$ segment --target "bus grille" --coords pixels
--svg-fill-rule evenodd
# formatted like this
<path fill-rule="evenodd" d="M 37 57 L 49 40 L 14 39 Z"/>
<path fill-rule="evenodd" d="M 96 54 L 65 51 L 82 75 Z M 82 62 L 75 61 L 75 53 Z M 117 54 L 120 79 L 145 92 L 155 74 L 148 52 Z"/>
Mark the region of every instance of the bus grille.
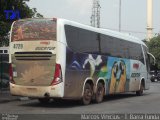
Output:
<path fill-rule="evenodd" d="M 14 57 L 15 55 L 16 60 L 50 60 L 53 55 L 51 52 L 15 52 Z"/>

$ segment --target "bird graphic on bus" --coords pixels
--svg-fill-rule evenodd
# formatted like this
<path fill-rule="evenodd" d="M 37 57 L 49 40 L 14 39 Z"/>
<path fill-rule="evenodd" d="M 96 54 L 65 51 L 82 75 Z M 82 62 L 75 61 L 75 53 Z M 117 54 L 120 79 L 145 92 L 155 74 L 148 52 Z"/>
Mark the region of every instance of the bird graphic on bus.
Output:
<path fill-rule="evenodd" d="M 112 64 L 111 71 L 111 75 L 109 79 L 110 80 L 109 83 L 110 83 L 109 88 L 109 93 L 111 94 L 125 92 L 126 87 L 127 75 L 127 69 L 125 61 L 120 59 L 117 59 L 113 64 L 113 62 L 112 60 L 113 66 Z"/>
<path fill-rule="evenodd" d="M 111 95 L 112 94 L 114 93 L 116 88 L 116 84 L 117 78 L 116 78 L 118 70 L 118 63 L 116 62 L 114 62 L 111 72 L 111 76 L 110 85 L 109 91 Z"/>
<path fill-rule="evenodd" d="M 117 92 L 125 92 L 125 88 L 126 80 L 127 79 L 126 76 L 126 67 L 125 62 L 121 60 L 119 66 L 120 64 L 119 68 L 121 72 L 120 78 L 118 84 L 117 88 Z"/>

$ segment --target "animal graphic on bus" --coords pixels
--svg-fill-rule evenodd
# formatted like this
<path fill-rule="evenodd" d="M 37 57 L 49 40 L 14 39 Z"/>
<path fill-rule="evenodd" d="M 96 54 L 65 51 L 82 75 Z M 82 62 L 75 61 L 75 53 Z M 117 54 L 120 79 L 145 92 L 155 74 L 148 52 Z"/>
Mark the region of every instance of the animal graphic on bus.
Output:
<path fill-rule="evenodd" d="M 110 94 L 113 94 L 114 93 L 116 88 L 116 84 L 117 78 L 116 78 L 118 70 L 118 66 L 117 62 L 114 62 L 111 72 L 111 76 L 110 80 L 111 78 L 110 82 L 110 86 L 109 90 Z"/>
<path fill-rule="evenodd" d="M 130 82 L 126 82 L 129 80 L 130 70 L 130 61 L 126 59 L 117 58 L 111 57 L 109 57 L 108 60 L 107 65 L 108 69 L 107 80 L 110 80 L 108 81 L 109 83 L 109 93 L 111 94 L 123 92 L 127 91 L 127 88 L 129 88 L 128 83 Z"/>
<path fill-rule="evenodd" d="M 108 90 L 107 88 L 107 93 L 112 94 L 117 93 L 121 93 L 127 91 L 128 91 L 129 87 L 130 71 L 130 60 L 121 58 L 113 57 L 105 57 L 98 55 L 94 55 L 90 54 L 87 56 L 81 56 L 81 55 L 77 56 L 73 55 L 70 55 L 71 60 L 69 65 L 70 67 L 71 68 L 75 70 L 80 71 L 83 69 L 85 69 L 89 71 L 89 76 L 85 76 L 93 78 L 96 74 L 99 78 L 100 77 L 105 79 L 107 84 L 106 83 Z M 80 56 L 82 57 L 80 62 L 78 58 Z M 94 72 L 97 71 L 99 72 Z"/>
<path fill-rule="evenodd" d="M 124 61 L 122 60 L 121 59 L 119 66 L 120 64 L 119 68 L 121 72 L 120 79 L 119 77 L 118 85 L 116 91 L 119 92 L 125 92 L 125 86 L 127 77 L 126 76 L 126 66 Z"/>

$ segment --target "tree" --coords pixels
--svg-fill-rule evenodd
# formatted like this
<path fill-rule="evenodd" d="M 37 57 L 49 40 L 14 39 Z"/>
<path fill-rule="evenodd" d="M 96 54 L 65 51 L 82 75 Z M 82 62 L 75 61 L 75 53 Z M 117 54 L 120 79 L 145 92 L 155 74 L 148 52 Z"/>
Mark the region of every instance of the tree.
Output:
<path fill-rule="evenodd" d="M 155 56 L 156 60 L 157 66 L 160 70 L 160 35 L 157 36 L 153 38 L 148 42 L 147 41 L 147 45 L 149 49 L 150 53 L 151 53 Z"/>
<path fill-rule="evenodd" d="M 3 45 L 7 46 L 9 45 L 9 41 L 8 34 L 9 33 L 12 22 L 18 19 L 28 18 L 32 18 L 39 17 L 37 18 L 43 17 L 39 12 L 38 14 L 36 8 L 31 9 L 25 2 L 26 0 L 0 0 L 0 46 L 4 46 Z M 14 11 L 18 12 L 19 15 L 20 16 L 12 19 L 10 19 L 7 17 L 12 15 L 11 13 L 7 13 L 7 11 L 11 10 L 9 11 Z M 13 17 L 15 17 L 14 15 Z M 28 1 L 30 0 L 27 0 Z"/>

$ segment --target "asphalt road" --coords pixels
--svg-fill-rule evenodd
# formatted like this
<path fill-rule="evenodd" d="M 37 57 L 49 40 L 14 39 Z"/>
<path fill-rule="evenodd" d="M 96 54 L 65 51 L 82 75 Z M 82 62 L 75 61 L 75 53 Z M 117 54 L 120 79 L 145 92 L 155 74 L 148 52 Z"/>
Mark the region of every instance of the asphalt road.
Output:
<path fill-rule="evenodd" d="M 87 106 L 83 106 L 76 101 L 62 101 L 57 103 L 53 102 L 44 105 L 39 103 L 38 100 L 21 100 L 23 101 L 17 100 L 12 100 L 8 101 L 0 102 L 0 113 L 17 114 L 85 114 L 89 113 L 92 114 L 115 113 L 160 113 L 160 82 L 154 82 L 156 83 L 151 83 L 150 90 L 145 91 L 143 96 L 136 96 L 135 93 L 131 93 L 123 94 L 112 96 L 106 96 L 103 102 L 99 104 L 93 103 Z"/>

